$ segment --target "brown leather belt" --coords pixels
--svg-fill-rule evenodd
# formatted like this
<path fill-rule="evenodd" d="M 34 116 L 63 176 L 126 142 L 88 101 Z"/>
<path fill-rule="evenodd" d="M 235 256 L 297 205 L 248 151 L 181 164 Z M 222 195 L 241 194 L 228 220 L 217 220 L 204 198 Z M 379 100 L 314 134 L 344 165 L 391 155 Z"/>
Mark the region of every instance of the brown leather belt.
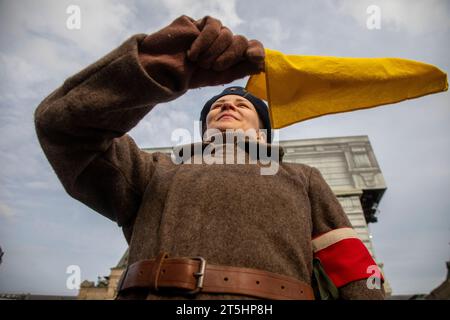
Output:
<path fill-rule="evenodd" d="M 168 289 L 187 294 L 206 293 L 219 293 L 244 295 L 266 299 L 303 300 L 314 300 L 313 289 L 306 283 L 291 277 L 260 270 L 207 264 L 205 259 L 201 257 L 189 258 L 168 258 L 167 253 L 161 253 L 157 258 L 150 260 L 142 260 L 132 264 L 125 270 L 118 285 L 118 292 L 129 289 L 138 288 L 145 288 L 155 291 L 162 290 L 170 292 Z"/>

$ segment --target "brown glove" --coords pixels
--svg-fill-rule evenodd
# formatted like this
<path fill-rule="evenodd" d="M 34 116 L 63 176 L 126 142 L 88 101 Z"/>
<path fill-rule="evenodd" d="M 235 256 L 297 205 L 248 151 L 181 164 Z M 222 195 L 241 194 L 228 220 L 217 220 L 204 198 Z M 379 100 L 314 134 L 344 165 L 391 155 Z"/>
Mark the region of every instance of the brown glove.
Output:
<path fill-rule="evenodd" d="M 149 75 L 156 81 L 174 91 L 184 91 L 191 88 L 216 85 L 228 83 L 240 78 L 263 71 L 264 67 L 264 48 L 258 40 L 247 40 L 244 36 L 232 34 L 230 30 L 222 25 L 220 21 L 214 18 L 207 16 L 198 21 L 186 16 L 182 16 L 174 20 L 171 24 L 157 32 L 149 35 L 141 42 L 139 49 L 139 60 Z"/>

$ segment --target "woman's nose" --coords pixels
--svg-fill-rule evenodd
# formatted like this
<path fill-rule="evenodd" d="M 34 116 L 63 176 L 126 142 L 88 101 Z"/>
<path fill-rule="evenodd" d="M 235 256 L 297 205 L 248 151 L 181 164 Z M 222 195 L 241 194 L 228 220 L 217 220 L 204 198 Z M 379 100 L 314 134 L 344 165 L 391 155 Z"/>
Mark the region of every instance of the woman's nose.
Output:
<path fill-rule="evenodd" d="M 235 109 L 236 107 L 235 105 L 229 102 L 224 102 L 226 103 L 223 103 L 221 108 L 223 109 L 221 110 L 228 109 Z"/>

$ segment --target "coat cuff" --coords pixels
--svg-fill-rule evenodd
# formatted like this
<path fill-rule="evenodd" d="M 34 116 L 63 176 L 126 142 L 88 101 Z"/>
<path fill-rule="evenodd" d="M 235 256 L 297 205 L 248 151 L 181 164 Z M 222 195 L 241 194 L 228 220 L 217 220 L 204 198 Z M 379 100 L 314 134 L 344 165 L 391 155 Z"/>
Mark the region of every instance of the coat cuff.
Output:
<path fill-rule="evenodd" d="M 314 258 L 319 260 L 324 270 L 336 287 L 341 287 L 351 282 L 363 279 L 372 278 L 378 278 L 384 281 L 383 275 L 366 247 L 358 237 L 355 231 L 351 228 L 341 228 L 333 230 L 312 239 Z"/>

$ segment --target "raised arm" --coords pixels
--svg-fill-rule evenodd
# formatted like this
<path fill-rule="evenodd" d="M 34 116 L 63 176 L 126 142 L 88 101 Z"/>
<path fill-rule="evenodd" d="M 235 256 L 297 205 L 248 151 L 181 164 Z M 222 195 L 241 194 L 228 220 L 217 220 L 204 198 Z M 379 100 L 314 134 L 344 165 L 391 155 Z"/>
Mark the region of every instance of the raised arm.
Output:
<path fill-rule="evenodd" d="M 216 19 L 209 17 L 196 21 L 183 15 L 163 29 L 150 35 L 140 34 L 131 37 L 120 46 L 99 60 L 68 79 L 58 88 L 40 103 L 35 112 L 35 124 L 38 138 L 45 154 L 68 194 L 125 228 L 131 229 L 145 189 L 158 161 L 169 161 L 158 154 L 149 154 L 140 150 L 127 134 L 156 104 L 173 100 L 185 93 L 188 89 L 202 86 L 222 84 L 261 71 L 263 67 L 264 50 L 258 41 L 247 41 L 244 37 L 235 36 Z"/>

